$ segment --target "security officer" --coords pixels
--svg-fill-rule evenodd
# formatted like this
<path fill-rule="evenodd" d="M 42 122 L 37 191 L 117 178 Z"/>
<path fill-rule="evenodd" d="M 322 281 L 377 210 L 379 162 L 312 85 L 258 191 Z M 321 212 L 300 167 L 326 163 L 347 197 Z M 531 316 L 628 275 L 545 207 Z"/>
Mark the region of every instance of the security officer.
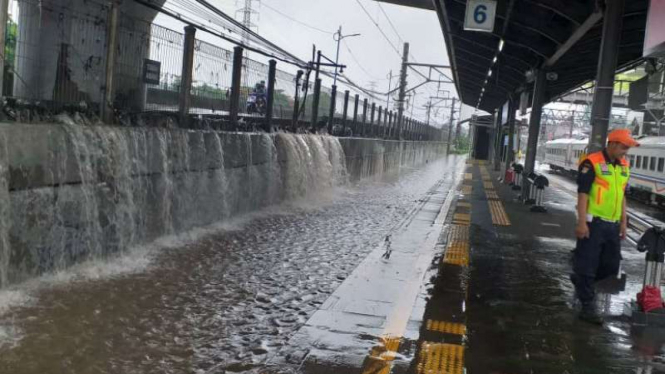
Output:
<path fill-rule="evenodd" d="M 625 191 L 630 176 L 629 165 L 624 157 L 630 148 L 640 144 L 632 138 L 629 129 L 619 129 L 611 132 L 608 136 L 608 145 L 602 151 L 590 154 L 579 166 L 578 179 L 578 199 L 577 210 L 578 220 L 576 230 L 577 243 L 573 259 L 573 272 L 571 278 L 582 307 L 579 317 L 585 321 L 596 324 L 602 324 L 603 320 L 594 307 L 594 282 L 618 275 L 621 258 L 620 240 L 625 238 L 627 225 L 626 212 Z"/>

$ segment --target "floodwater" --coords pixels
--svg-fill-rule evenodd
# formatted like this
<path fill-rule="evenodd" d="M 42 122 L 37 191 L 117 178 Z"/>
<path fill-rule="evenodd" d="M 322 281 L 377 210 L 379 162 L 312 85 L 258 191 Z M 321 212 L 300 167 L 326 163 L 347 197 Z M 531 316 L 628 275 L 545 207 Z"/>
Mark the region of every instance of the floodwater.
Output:
<path fill-rule="evenodd" d="M 406 169 L 349 187 L 318 192 L 308 200 L 281 205 L 214 227 L 192 239 L 186 235 L 173 239 L 168 245 L 139 250 L 107 263 L 94 262 L 3 291 L 0 300 L 19 300 L 18 305 L 0 311 L 0 372 L 16 374 L 71 373 L 142 373 L 221 373 L 259 370 L 266 361 L 279 350 L 371 250 L 399 223 L 418 200 L 445 174 L 463 167 L 463 158 L 452 157 L 415 169 Z"/>

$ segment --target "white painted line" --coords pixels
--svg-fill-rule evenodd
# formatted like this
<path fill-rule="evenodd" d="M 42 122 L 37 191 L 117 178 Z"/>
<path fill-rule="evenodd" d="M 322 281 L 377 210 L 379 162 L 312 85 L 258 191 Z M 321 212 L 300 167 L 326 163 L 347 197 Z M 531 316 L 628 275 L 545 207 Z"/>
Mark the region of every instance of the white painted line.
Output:
<path fill-rule="evenodd" d="M 561 225 L 560 224 L 552 223 L 542 222 L 541 225 L 551 227 L 561 227 Z"/>

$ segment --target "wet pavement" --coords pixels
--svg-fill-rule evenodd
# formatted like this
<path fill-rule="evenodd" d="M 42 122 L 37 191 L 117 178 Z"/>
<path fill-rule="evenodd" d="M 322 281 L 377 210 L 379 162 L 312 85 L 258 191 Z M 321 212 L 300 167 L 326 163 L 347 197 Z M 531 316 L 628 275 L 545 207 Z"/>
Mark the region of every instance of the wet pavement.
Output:
<path fill-rule="evenodd" d="M 4 291 L 0 298 L 25 300 L 18 306 L 5 311 L 0 320 L 0 373 L 209 373 L 285 371 L 298 369 L 297 365 L 267 365 L 342 283 L 373 250 L 383 245 L 385 237 L 406 223 L 434 185 L 440 185 L 443 179 L 462 170 L 464 158 L 451 157 L 416 169 L 407 169 L 343 189 L 321 192 L 315 200 L 302 201 L 266 210 L 217 230 L 212 229 L 196 240 L 175 241 L 166 247 L 126 256 L 114 262 L 89 264 L 43 281 Z"/>
<path fill-rule="evenodd" d="M 430 374 L 605 373 L 665 373 L 665 330 L 633 326 L 623 309 L 641 288 L 645 257 L 625 242 L 623 269 L 629 278 L 624 291 L 599 294 L 597 302 L 607 321 L 602 328 L 579 321 L 569 275 L 574 226 L 574 193 L 556 184 L 545 193 L 546 214 L 533 213 L 516 199 L 518 193 L 497 180 L 498 175 L 480 162 L 465 164 L 463 158 L 452 158 L 322 195 L 319 199 L 265 211 L 227 228 L 214 230 L 185 245 L 172 245 L 151 254 L 148 266 L 94 280 L 88 278 L 40 284 L 11 292 L 31 296 L 30 301 L 3 314 L 0 326 L 0 373 L 294 373 L 313 374 L 426 373 Z"/>

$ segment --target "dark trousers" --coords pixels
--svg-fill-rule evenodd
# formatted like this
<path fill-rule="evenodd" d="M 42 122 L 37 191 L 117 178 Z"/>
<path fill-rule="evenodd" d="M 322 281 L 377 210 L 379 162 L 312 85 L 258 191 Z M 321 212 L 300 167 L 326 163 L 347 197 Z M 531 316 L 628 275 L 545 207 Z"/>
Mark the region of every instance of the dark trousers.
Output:
<path fill-rule="evenodd" d="M 576 290 L 577 296 L 583 304 L 587 304 L 593 301 L 595 296 L 594 283 L 596 282 L 618 274 L 621 260 L 620 224 L 603 221 L 595 218 L 592 222 L 588 223 L 590 234 L 590 238 L 578 239 L 573 258 L 573 275 L 571 278 Z"/>

